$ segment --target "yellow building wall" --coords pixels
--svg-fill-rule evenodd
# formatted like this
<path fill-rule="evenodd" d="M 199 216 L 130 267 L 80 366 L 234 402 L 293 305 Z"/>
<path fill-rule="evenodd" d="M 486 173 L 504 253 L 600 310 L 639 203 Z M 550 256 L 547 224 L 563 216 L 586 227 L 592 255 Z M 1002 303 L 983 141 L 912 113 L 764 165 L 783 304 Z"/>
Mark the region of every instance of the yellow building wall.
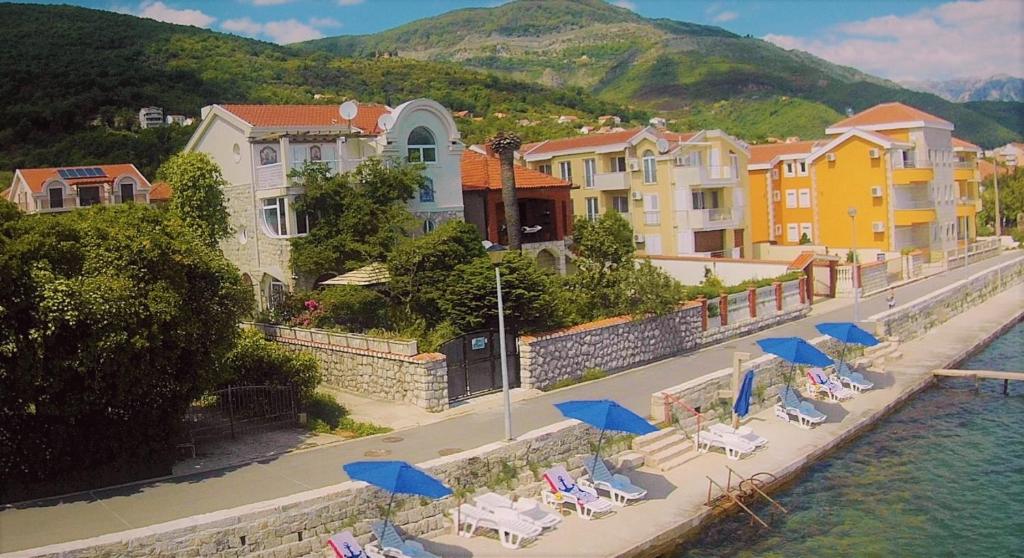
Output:
<path fill-rule="evenodd" d="M 872 159 L 869 155 L 870 149 L 878 148 L 875 144 L 854 136 L 833 150 L 836 156 L 836 161 L 829 161 L 823 156 L 815 160 L 811 166 L 815 192 L 813 201 L 818 207 L 817 221 L 819 228 L 816 243 L 828 246 L 849 247 L 854 236 L 848 211 L 851 206 L 857 209 L 855 233 L 856 247 L 888 250 L 890 245 L 888 207 L 887 155 Z M 879 233 L 872 232 L 872 223 L 877 221 L 886 222 L 886 231 Z M 871 186 L 882 186 L 883 196 L 877 199 L 871 195 Z"/>
<path fill-rule="evenodd" d="M 780 192 L 779 201 L 773 201 L 775 223 L 781 225 L 781 233 L 774 238 L 779 245 L 799 245 L 800 231 L 800 224 L 811 224 L 811 231 L 810 238 L 812 244 L 818 244 L 818 231 L 814 224 L 813 213 L 814 196 L 809 169 L 807 176 L 784 176 L 785 162 L 781 162 L 775 167 L 778 171 L 779 179 L 773 179 L 773 189 Z M 800 197 L 799 192 L 804 189 L 809 190 L 810 202 L 810 207 L 800 207 Z M 788 226 L 793 223 L 797 224 L 797 240 L 790 241 L 787 234 Z M 787 207 L 787 191 L 793 191 L 796 198 L 796 207 Z"/>
<path fill-rule="evenodd" d="M 769 242 L 774 240 L 772 233 L 769 228 L 769 199 L 767 189 L 768 176 L 770 171 L 766 169 L 749 171 L 748 176 L 749 181 L 748 194 L 748 205 L 750 209 L 750 221 L 749 234 L 752 243 Z"/>

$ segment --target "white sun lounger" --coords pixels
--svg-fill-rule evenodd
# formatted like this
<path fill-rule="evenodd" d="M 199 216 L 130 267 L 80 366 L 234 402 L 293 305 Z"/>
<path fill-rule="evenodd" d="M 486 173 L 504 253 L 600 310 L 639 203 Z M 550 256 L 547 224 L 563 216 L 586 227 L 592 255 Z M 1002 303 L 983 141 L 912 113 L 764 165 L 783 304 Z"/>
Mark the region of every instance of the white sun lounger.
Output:
<path fill-rule="evenodd" d="M 516 513 L 519 519 L 533 524 L 543 529 L 555 527 L 563 518 L 535 500 L 528 498 L 519 498 L 515 502 L 504 496 L 493 492 L 489 492 L 473 498 L 475 503 L 479 508 L 501 515 L 506 510 Z"/>
<path fill-rule="evenodd" d="M 422 544 L 416 541 L 409 540 L 405 540 L 399 535 L 392 522 L 377 521 L 371 526 L 371 530 L 376 537 L 380 547 L 386 556 L 392 556 L 398 558 L 441 558 L 436 555 L 426 550 Z"/>
<path fill-rule="evenodd" d="M 817 392 L 826 394 L 832 401 L 843 401 L 851 398 L 855 395 L 854 391 L 842 386 L 840 382 L 827 376 L 821 368 L 813 368 L 807 372 L 810 384 Z"/>
<path fill-rule="evenodd" d="M 874 384 L 868 380 L 859 372 L 851 370 L 848 364 L 844 362 L 839 366 L 836 374 L 840 381 L 856 391 L 861 392 L 873 388 Z"/>
<path fill-rule="evenodd" d="M 757 448 L 753 444 L 734 436 L 725 436 L 709 430 L 703 430 L 695 439 L 696 447 L 699 452 L 704 453 L 715 447 L 725 449 L 726 456 L 732 460 L 738 460 L 744 455 L 751 453 Z"/>
<path fill-rule="evenodd" d="M 364 549 L 354 537 L 351 531 L 346 530 L 333 536 L 328 540 L 328 544 L 335 553 L 336 558 L 383 558 L 383 555 L 375 545 L 371 544 Z"/>
<path fill-rule="evenodd" d="M 579 517 L 589 520 L 594 518 L 594 516 L 611 512 L 614 506 L 611 500 L 599 496 L 593 488 L 579 486 L 562 466 L 556 466 L 548 470 L 544 476 L 550 488 L 550 492 L 544 492 L 544 503 L 553 507 L 557 508 L 564 504 L 570 504 L 574 507 Z"/>
<path fill-rule="evenodd" d="M 465 537 L 471 537 L 478 528 L 489 529 L 496 531 L 502 546 L 511 549 L 518 549 L 523 541 L 535 538 L 541 533 L 542 528 L 530 523 L 520 520 L 516 515 L 509 513 L 499 515 L 464 502 L 458 509 L 450 512 L 451 516 L 459 521 L 458 534 Z"/>
<path fill-rule="evenodd" d="M 729 425 L 722 423 L 715 423 L 707 428 L 712 432 L 725 436 L 735 436 L 753 445 L 757 448 L 763 447 L 768 444 L 768 439 L 756 434 L 749 426 L 742 426 L 736 429 L 731 428 Z"/>
<path fill-rule="evenodd" d="M 787 422 L 791 422 L 793 416 L 798 420 L 797 424 L 804 428 L 810 428 L 812 424 L 817 424 L 823 422 L 827 419 L 826 415 L 819 411 L 809 402 L 805 400 L 801 400 L 794 390 L 788 386 L 782 386 L 778 393 L 780 401 L 775 407 L 775 414 L 780 418 Z"/>
<path fill-rule="evenodd" d="M 589 456 L 584 459 L 584 465 L 588 473 L 587 479 L 580 479 L 581 483 L 588 484 L 596 489 L 608 492 L 613 503 L 620 506 L 624 506 L 630 502 L 644 498 L 648 491 L 633 484 L 627 476 L 620 474 L 612 474 L 602 459 L 595 456 Z"/>

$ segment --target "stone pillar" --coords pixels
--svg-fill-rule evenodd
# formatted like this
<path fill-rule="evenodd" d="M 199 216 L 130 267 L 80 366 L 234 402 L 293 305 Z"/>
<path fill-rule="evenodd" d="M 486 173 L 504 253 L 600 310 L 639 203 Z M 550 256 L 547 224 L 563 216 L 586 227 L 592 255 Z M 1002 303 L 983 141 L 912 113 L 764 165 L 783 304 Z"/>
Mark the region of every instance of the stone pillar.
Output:
<path fill-rule="evenodd" d="M 773 285 L 776 305 L 776 310 L 781 312 L 783 308 L 783 290 L 781 282 L 774 282 Z"/>
<path fill-rule="evenodd" d="M 724 326 L 728 325 L 728 315 L 729 311 L 728 300 L 728 294 L 724 293 L 720 293 L 720 315 L 721 325 Z"/>
<path fill-rule="evenodd" d="M 708 301 L 704 296 L 698 299 L 701 305 L 701 321 L 702 331 L 707 331 L 708 327 Z"/>
<path fill-rule="evenodd" d="M 756 288 L 752 287 L 749 287 L 747 292 L 748 298 L 748 302 L 749 314 L 751 318 L 757 318 L 757 295 Z"/>
<path fill-rule="evenodd" d="M 800 302 L 801 305 L 806 304 L 806 280 L 802 279 L 798 281 Z"/>

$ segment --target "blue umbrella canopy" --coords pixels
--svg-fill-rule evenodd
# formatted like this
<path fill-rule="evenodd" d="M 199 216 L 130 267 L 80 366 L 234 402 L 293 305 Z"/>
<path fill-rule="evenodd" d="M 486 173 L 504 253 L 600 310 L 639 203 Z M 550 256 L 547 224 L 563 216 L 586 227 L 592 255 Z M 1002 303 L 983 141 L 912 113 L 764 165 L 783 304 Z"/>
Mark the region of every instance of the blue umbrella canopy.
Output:
<path fill-rule="evenodd" d="M 812 345 L 799 337 L 787 337 L 783 338 L 770 338 L 756 341 L 758 345 L 766 352 L 777 356 L 793 364 L 827 367 L 833 365 L 832 359 Z"/>
<path fill-rule="evenodd" d="M 579 400 L 554 404 L 564 416 L 576 419 L 602 430 L 610 430 L 630 433 L 640 435 L 654 432 L 658 430 L 642 417 L 611 400 Z"/>
<path fill-rule="evenodd" d="M 451 495 L 452 491 L 439 480 L 423 471 L 406 462 L 400 461 L 362 461 L 345 464 L 343 468 L 350 478 L 368 483 L 394 494 L 407 494 L 423 496 L 436 499 Z"/>
<path fill-rule="evenodd" d="M 750 406 L 750 399 L 753 392 L 754 372 L 750 369 L 745 375 L 742 381 L 739 393 L 733 407 L 733 411 L 740 417 L 746 416 L 749 412 Z"/>
<path fill-rule="evenodd" d="M 867 346 L 873 346 L 878 344 L 880 341 L 868 332 L 853 323 L 847 322 L 838 322 L 834 323 L 820 323 L 815 326 L 818 331 L 833 338 L 846 343 L 852 343 Z"/>

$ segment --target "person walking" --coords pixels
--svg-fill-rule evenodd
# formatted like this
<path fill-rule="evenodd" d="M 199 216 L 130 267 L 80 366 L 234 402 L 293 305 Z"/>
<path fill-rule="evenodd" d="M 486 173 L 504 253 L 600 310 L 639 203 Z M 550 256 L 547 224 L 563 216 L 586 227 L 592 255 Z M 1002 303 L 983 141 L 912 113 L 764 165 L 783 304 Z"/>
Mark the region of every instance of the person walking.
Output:
<path fill-rule="evenodd" d="M 896 307 L 896 301 L 894 289 L 890 287 L 887 297 L 888 309 L 891 310 Z"/>

